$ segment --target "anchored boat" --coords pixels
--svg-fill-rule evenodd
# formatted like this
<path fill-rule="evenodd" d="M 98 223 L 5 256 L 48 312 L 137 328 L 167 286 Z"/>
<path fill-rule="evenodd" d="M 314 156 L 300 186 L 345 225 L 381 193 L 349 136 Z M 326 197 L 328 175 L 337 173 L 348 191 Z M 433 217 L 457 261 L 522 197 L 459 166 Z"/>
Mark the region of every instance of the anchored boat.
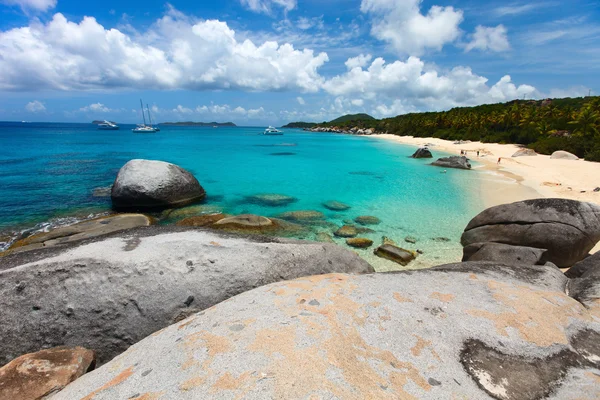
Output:
<path fill-rule="evenodd" d="M 263 133 L 263 135 L 283 135 L 283 131 L 279 130 L 272 126 L 267 127 Z"/>
<path fill-rule="evenodd" d="M 145 112 L 143 107 L 143 103 L 141 99 L 140 98 L 140 103 L 142 112 L 143 120 L 144 124 L 139 124 L 135 127 L 137 128 L 132 129 L 132 132 L 137 133 L 151 133 L 159 131 L 160 129 L 152 126 L 150 113 L 148 105 L 147 108 L 148 114 L 149 124 L 146 124 Z"/>

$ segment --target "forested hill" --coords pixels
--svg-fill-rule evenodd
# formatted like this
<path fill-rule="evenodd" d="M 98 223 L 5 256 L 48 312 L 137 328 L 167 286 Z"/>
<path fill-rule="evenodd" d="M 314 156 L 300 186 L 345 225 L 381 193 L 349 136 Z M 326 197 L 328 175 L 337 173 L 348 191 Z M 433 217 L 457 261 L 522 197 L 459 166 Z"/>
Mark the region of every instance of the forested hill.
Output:
<path fill-rule="evenodd" d="M 518 100 L 505 103 L 458 108 L 443 112 L 413 113 L 380 120 L 354 120 L 350 122 L 331 122 L 320 126 L 336 126 L 342 128 L 373 128 L 378 132 L 386 132 L 391 134 L 422 137 L 433 137 L 452 140 L 467 140 L 488 142 L 524 144 L 542 154 L 548 154 L 557 150 L 565 150 L 592 161 L 600 161 L 600 97 L 587 97 L 581 98 L 549 99 L 536 101 Z"/>

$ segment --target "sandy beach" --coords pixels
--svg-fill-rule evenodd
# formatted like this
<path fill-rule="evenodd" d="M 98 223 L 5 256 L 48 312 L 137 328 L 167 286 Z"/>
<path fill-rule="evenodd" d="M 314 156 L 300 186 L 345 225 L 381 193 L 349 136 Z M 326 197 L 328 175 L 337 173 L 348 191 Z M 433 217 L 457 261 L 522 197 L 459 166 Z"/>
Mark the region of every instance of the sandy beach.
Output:
<path fill-rule="evenodd" d="M 476 163 L 473 168 L 485 172 L 474 179 L 481 183 L 477 185 L 486 207 L 522 200 L 543 197 L 549 198 L 553 197 L 570 199 L 600 204 L 600 192 L 594 192 L 595 188 L 600 187 L 600 164 L 583 160 L 564 160 L 552 159 L 546 155 L 518 157 L 511 156 L 521 148 L 517 145 L 476 142 L 457 144 L 447 140 L 432 138 L 424 138 L 386 134 L 373 135 L 373 136 L 417 147 L 427 145 L 435 156 L 437 151 L 460 155 L 461 150 L 466 151 L 470 159 Z M 593 251 L 600 251 L 599 244 Z"/>

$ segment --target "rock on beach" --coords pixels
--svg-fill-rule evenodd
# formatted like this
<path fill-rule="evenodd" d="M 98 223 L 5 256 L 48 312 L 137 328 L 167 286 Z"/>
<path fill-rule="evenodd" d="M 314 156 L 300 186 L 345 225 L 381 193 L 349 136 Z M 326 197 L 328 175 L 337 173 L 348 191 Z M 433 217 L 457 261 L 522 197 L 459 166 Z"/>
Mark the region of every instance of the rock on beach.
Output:
<path fill-rule="evenodd" d="M 432 165 L 446 168 L 465 169 L 471 169 L 471 165 L 467 157 L 463 156 L 452 156 L 440 158 L 431 164 Z"/>

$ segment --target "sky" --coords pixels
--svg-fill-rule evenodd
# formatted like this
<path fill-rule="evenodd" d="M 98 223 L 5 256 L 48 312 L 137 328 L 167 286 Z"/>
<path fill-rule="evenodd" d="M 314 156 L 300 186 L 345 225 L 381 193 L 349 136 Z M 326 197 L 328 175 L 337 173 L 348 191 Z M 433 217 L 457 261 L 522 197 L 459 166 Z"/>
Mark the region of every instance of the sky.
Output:
<path fill-rule="evenodd" d="M 551 97 L 575 97 L 600 94 L 600 0 L 545 1 L 403 0 L 174 0 L 167 2 L 157 0 L 0 0 L 0 121 L 89 122 L 96 119 L 130 123 L 141 122 L 140 98 L 149 106 L 156 121 L 232 122 L 247 126 L 281 125 L 293 121 L 323 122 L 348 113 L 368 113 L 379 118 L 420 111 L 446 110 L 453 107 Z"/>

